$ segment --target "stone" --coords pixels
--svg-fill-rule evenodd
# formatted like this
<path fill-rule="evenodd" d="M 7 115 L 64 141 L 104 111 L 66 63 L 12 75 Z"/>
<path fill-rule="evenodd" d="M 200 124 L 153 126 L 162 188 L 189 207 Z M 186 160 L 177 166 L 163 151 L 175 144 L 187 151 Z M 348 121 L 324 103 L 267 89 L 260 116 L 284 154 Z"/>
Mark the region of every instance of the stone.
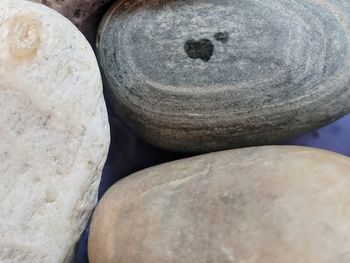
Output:
<path fill-rule="evenodd" d="M 171 152 L 167 152 L 157 148 L 153 147 L 140 138 L 136 137 L 120 120 L 115 114 L 109 114 L 109 121 L 111 129 L 111 139 L 110 150 L 103 171 L 99 191 L 99 198 L 115 183 L 121 179 L 133 173 L 162 163 L 184 158 L 189 157 L 187 154 L 182 154 Z M 82 235 L 82 236 L 76 250 L 76 263 L 88 263 L 87 242 L 88 244 L 88 228 Z"/>
<path fill-rule="evenodd" d="M 102 90 L 102 81 L 96 58 L 91 47 L 84 37 L 67 19 L 45 6 L 22 0 L 0 0 L 0 198 L 0 262 L 70 262 L 73 256 L 75 246 L 97 201 L 97 196 L 101 173 L 107 154 L 109 143 L 109 129 L 107 113 Z"/>
<path fill-rule="evenodd" d="M 322 0 L 291 1 L 281 0 L 256 1 L 208 0 L 171 1 L 155 0 L 150 1 L 140 0 L 131 1 L 120 0 L 110 9 L 101 23 L 97 43 L 98 56 L 114 111 L 139 135 L 152 144 L 167 150 L 190 152 L 206 152 L 237 147 L 271 144 L 323 126 L 349 113 L 350 49 L 349 41 L 350 35 L 350 5 L 348 1 Z"/>
<path fill-rule="evenodd" d="M 109 155 L 104 168 L 99 191 L 100 198 L 115 182 L 136 171 L 153 166 L 157 164 L 171 161 L 191 156 L 183 154 L 170 153 L 162 150 L 158 150 L 150 146 L 140 139 L 135 137 L 119 120 L 113 113 L 110 117 L 110 123 L 112 131 L 111 138 L 112 136 Z M 350 156 L 350 143 L 349 139 L 350 129 L 350 114 L 331 124 L 322 128 L 286 141 L 281 143 L 284 144 L 306 146 L 319 148 Z M 88 231 L 85 231 L 84 235 L 81 240 L 77 249 L 77 253 L 76 262 L 88 262 L 87 244 L 88 236 Z"/>
<path fill-rule="evenodd" d="M 112 263 L 196 262 L 227 263 L 247 262 L 252 263 L 350 263 L 349 249 L 350 245 L 350 158 L 322 150 L 317 150 L 312 148 L 289 146 L 264 146 L 219 152 L 168 163 L 136 173 L 122 180 L 109 189 L 98 205 L 94 213 L 90 229 L 89 242 L 89 258 L 91 263 L 107 262 Z"/>
<path fill-rule="evenodd" d="M 54 9 L 59 12 L 70 20 L 81 30 L 91 43 L 95 43 L 96 34 L 98 25 L 102 16 L 104 12 L 104 8 L 108 2 L 112 0 L 66 0 L 62 1 L 54 0 L 30 0 L 30 1 L 38 3 L 44 4 Z"/>

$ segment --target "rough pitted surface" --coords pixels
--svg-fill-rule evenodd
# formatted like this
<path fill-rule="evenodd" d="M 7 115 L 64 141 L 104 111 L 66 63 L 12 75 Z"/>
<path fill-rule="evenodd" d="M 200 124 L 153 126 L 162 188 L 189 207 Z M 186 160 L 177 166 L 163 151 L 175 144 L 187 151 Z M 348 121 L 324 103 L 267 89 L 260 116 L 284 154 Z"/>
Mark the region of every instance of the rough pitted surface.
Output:
<path fill-rule="evenodd" d="M 348 1 L 330 0 L 272 0 L 266 1 L 198 0 L 180 1 L 143 0 L 127 1 L 123 0 L 117 2 L 105 17 L 99 29 L 98 52 L 115 111 L 136 131 L 154 145 L 170 150 L 202 152 L 241 146 L 271 143 L 319 127 L 340 117 L 350 111 L 349 97 L 350 63 L 350 21 Z"/>
<path fill-rule="evenodd" d="M 109 143 L 109 132 L 107 115 L 102 92 L 102 82 L 96 59 L 90 46 L 83 36 L 67 19 L 45 6 L 21 0 L 0 0 L 0 238 L 0 262 L 69 262 L 72 257 L 76 243 L 96 202 L 101 171 L 106 157 Z"/>
<path fill-rule="evenodd" d="M 186 263 L 190 262 L 205 263 L 331 263 L 350 263 L 349 249 L 350 245 L 350 158 L 325 151 L 309 148 L 286 146 L 249 148 L 215 153 L 174 162 L 145 170 L 129 176 L 110 188 L 95 210 L 89 235 L 89 258 L 91 263 L 140 263 L 169 262 Z"/>
<path fill-rule="evenodd" d="M 65 16 L 73 22 L 85 35 L 91 42 L 94 42 L 96 35 L 96 31 L 99 21 L 104 6 L 112 0 L 30 0 L 30 1 L 39 3 L 44 4 L 56 10 Z"/>

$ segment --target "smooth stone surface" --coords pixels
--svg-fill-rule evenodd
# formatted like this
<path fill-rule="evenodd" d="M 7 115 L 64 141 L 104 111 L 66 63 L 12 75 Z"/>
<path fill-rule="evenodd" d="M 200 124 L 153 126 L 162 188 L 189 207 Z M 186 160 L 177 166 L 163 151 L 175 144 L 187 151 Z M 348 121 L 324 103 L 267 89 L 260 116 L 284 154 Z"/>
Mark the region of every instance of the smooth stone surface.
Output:
<path fill-rule="evenodd" d="M 158 164 L 175 160 L 182 158 L 189 157 L 188 155 L 164 151 L 153 147 L 134 135 L 116 116 L 115 114 L 109 114 L 109 121 L 111 128 L 111 142 L 110 149 L 106 163 L 103 169 L 99 191 L 99 198 L 101 198 L 107 190 L 119 180 L 131 174 L 146 168 L 154 166 Z M 88 226 L 85 232 L 84 231 L 78 246 L 75 261 L 77 263 L 88 263 L 88 257 L 87 248 L 89 228 Z"/>
<path fill-rule="evenodd" d="M 100 186 L 99 197 L 101 197 L 109 187 L 119 180 L 134 172 L 166 161 L 170 161 L 185 157 L 185 155 L 174 154 L 164 151 L 155 149 L 138 138 L 136 138 L 130 130 L 125 128 L 123 124 L 116 118 L 114 114 L 110 114 L 110 123 L 112 131 L 111 137 L 111 146 L 109 155 L 104 168 Z M 349 138 L 350 132 L 350 114 L 327 126 L 307 134 L 305 134 L 284 142 L 282 144 L 286 144 L 305 146 L 310 146 L 324 149 L 345 155 L 350 156 L 350 142 Z M 79 243 L 77 250 L 76 263 L 88 263 L 88 256 L 87 249 L 89 229 L 86 229 Z"/>
<path fill-rule="evenodd" d="M 142 137 L 156 146 L 169 150 L 195 152 L 204 152 L 235 147 L 273 143 L 315 129 L 335 120 L 349 112 L 350 50 L 350 7 L 348 1 L 297 0 L 241 1 L 224 0 L 156 1 L 123 1 L 116 2 L 100 25 L 97 47 L 99 57 L 115 112 Z"/>
<path fill-rule="evenodd" d="M 162 165 L 142 171 L 127 177 L 110 188 L 100 202 L 94 213 L 90 229 L 89 244 L 89 258 L 91 263 L 133 263 L 176 262 L 180 263 L 195 262 L 202 263 L 206 262 L 219 263 L 233 262 L 262 263 L 350 263 L 349 249 L 350 245 L 350 158 L 329 152 L 310 148 L 287 146 L 269 146 L 227 151 L 200 156 Z"/>
<path fill-rule="evenodd" d="M 130 130 L 125 128 L 123 124 L 116 118 L 114 114 L 110 114 L 110 123 L 112 131 L 111 137 L 111 146 L 109 156 L 104 168 L 100 186 L 99 197 L 101 197 L 109 187 L 119 180 L 134 172 L 166 161 L 170 161 L 185 157 L 185 155 L 174 154 L 164 151 L 155 149 L 134 136 Z M 324 149 L 345 155 L 350 156 L 350 142 L 349 138 L 350 132 L 350 114 L 327 126 L 307 134 L 305 134 L 284 142 L 282 144 L 286 144 L 305 146 L 310 146 Z M 88 228 L 84 233 L 79 243 L 77 251 L 76 263 L 88 263 L 88 255 L 87 251 L 88 235 Z"/>
<path fill-rule="evenodd" d="M 73 22 L 84 34 L 91 43 L 95 42 L 97 28 L 101 17 L 104 11 L 104 6 L 112 0 L 30 0 L 30 1 L 43 4 L 48 6 L 54 9 L 59 12 Z"/>
<path fill-rule="evenodd" d="M 45 6 L 21 0 L 0 0 L 0 188 L 0 262 L 70 262 L 73 256 L 75 245 L 97 200 L 101 172 L 105 161 L 109 144 L 109 128 L 106 108 L 102 92 L 102 82 L 97 62 L 92 49 L 84 37 L 67 19 Z"/>

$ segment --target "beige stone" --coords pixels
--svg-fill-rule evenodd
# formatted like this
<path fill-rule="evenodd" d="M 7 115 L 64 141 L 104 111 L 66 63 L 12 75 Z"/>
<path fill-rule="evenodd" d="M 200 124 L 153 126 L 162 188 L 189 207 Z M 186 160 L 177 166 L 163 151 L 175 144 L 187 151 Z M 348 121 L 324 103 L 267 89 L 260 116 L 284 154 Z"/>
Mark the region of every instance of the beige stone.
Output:
<path fill-rule="evenodd" d="M 75 245 L 97 200 L 97 194 L 102 168 L 105 161 L 109 143 L 109 131 L 107 114 L 102 91 L 102 82 L 97 62 L 92 49 L 84 37 L 67 19 L 45 6 L 21 0 L 0 0 L 0 262 L 51 262 L 69 262 L 72 258 Z"/>
<path fill-rule="evenodd" d="M 309 148 L 286 146 L 270 146 L 227 151 L 200 156 L 166 164 L 136 173 L 114 185 L 105 195 L 94 213 L 89 239 L 89 257 L 91 263 L 166 263 L 170 262 L 183 263 L 302 263 L 350 263 L 350 159 L 333 153 Z"/>

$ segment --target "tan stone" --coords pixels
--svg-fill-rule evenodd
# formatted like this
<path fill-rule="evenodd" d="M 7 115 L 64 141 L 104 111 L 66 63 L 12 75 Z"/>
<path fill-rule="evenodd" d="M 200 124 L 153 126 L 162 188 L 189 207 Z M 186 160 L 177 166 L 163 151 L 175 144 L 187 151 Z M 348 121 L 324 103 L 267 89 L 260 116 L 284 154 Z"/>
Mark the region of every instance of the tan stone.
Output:
<path fill-rule="evenodd" d="M 105 195 L 95 211 L 90 231 L 89 242 L 89 256 L 91 263 L 193 263 L 318 263 L 350 263 L 350 159 L 333 153 L 309 148 L 285 146 L 272 146 L 226 151 L 196 157 L 166 164 L 136 173 L 114 185 Z"/>
<path fill-rule="evenodd" d="M 75 245 L 97 200 L 97 195 L 101 172 L 106 158 L 109 142 L 109 131 L 107 113 L 102 91 L 102 82 L 97 62 L 92 49 L 84 37 L 67 19 L 45 6 L 21 0 L 0 0 L 0 262 L 50 263 L 71 261 Z"/>

